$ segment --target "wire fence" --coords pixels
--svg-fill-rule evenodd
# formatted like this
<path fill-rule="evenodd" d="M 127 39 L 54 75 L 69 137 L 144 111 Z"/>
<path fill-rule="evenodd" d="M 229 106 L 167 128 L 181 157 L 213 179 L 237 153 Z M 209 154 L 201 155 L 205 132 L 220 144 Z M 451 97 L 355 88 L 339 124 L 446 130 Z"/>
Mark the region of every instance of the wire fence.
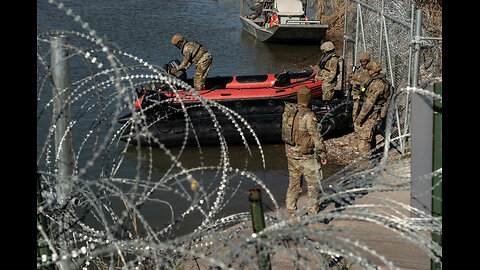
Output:
<path fill-rule="evenodd" d="M 51 0 L 51 4 L 81 26 L 82 31 L 55 30 L 39 28 L 37 32 L 37 215 L 37 269 L 173 269 L 259 269 L 257 256 L 271 254 L 273 269 L 347 269 L 355 265 L 368 269 L 403 267 L 396 258 L 370 240 L 375 236 L 382 241 L 399 243 L 421 261 L 441 263 L 442 247 L 428 235 L 442 232 L 442 218 L 412 208 L 407 201 L 392 197 L 392 193 L 407 195 L 410 188 L 410 153 L 407 146 L 401 153 L 389 151 L 389 144 L 381 144 L 374 150 L 373 159 L 359 158 L 330 177 L 321 181 L 322 196 L 315 202 L 325 207 L 318 215 L 301 215 L 288 217 L 279 198 L 275 196 L 265 181 L 244 167 L 231 165 L 240 157 L 231 157 L 213 110 L 219 111 L 235 125 L 240 136 L 255 133 L 241 116 L 213 101 L 203 99 L 192 87 L 166 73 L 162 68 L 120 49 L 100 36 L 72 9 L 63 3 Z M 220 141 L 213 166 L 201 145 L 194 147 L 199 166 L 188 166 L 182 163 L 186 145 L 173 149 L 159 143 L 157 147 L 130 146 L 119 139 L 126 127 L 116 122 L 124 112 L 131 112 L 133 117 L 129 123 L 135 132 L 144 132 L 148 124 L 145 113 L 135 111 L 134 103 L 137 99 L 135 89 L 153 82 L 167 84 L 172 90 L 189 89 L 209 112 Z M 386 133 L 388 138 L 399 137 L 394 132 L 398 125 L 397 115 L 405 114 L 404 96 L 412 91 L 431 96 L 415 88 L 408 88 L 405 80 L 409 43 L 401 38 L 409 35 L 408 26 L 392 23 L 359 3 L 355 13 L 347 13 L 348 26 L 361 13 L 363 22 L 372 25 L 372 33 L 364 32 L 365 39 L 358 39 L 357 45 L 372 50 L 374 58 L 380 56 L 398 90 L 388 113 Z M 264 202 L 271 206 L 265 214 L 266 228 L 258 234 L 252 234 L 252 222 L 249 212 L 222 213 L 223 209 L 233 202 L 235 193 L 242 193 L 242 182 L 262 187 Z M 70 84 L 63 88 L 55 81 L 52 42 L 59 37 L 66 41 L 62 46 L 68 53 L 65 57 L 71 68 Z M 68 138 L 72 134 L 73 162 L 71 175 L 62 172 L 62 142 Z M 403 2 L 395 1 L 384 5 L 383 13 L 399 20 L 410 14 Z M 246 156 L 259 155 L 261 167 L 266 168 L 263 147 L 257 139 L 256 145 L 243 144 Z M 356 59 L 355 49 L 351 42 L 346 42 L 345 59 Z M 189 115 L 185 108 L 185 138 L 196 132 L 189 124 Z M 185 226 L 194 219 L 196 225 L 182 235 L 176 234 L 176 227 Z M 152 220 L 147 209 L 165 213 L 162 220 Z M 433 176 L 441 178 L 441 169 L 414 180 L 423 182 Z M 62 94 L 69 96 L 61 107 L 55 105 L 55 98 Z M 61 128 L 60 120 L 70 109 L 71 119 Z M 380 44 L 377 38 L 382 30 L 385 38 Z M 304 204 L 298 211 L 305 212 L 308 205 Z M 176 199 L 168 200 L 166 195 L 174 195 Z M 264 247 L 257 255 L 257 245 Z M 434 100 L 441 101 L 441 97 L 433 95 Z M 353 32 L 347 32 L 346 36 L 354 37 Z"/>
<path fill-rule="evenodd" d="M 380 63 L 385 73 L 395 90 L 412 85 L 415 78 L 417 86 L 421 82 L 425 82 L 431 79 L 441 77 L 442 64 L 441 59 L 441 38 L 425 38 L 420 41 L 421 37 L 414 36 L 415 29 L 421 28 L 420 33 L 425 29 L 431 29 L 432 25 L 424 24 L 415 25 L 415 1 L 385 1 L 381 0 L 371 1 L 346 1 L 345 10 L 344 46 L 345 72 L 351 73 L 354 66 L 359 67 L 358 54 L 363 51 L 370 52 L 372 59 Z M 392 131 L 392 136 L 399 139 L 392 141 L 403 154 L 408 144 L 410 104 L 411 98 L 406 94 L 403 99 L 398 101 L 395 113 L 396 129 Z M 415 66 L 420 75 L 413 79 Z M 422 47 L 414 47 L 417 41 L 422 43 Z M 416 51 L 420 57 L 414 58 Z"/>

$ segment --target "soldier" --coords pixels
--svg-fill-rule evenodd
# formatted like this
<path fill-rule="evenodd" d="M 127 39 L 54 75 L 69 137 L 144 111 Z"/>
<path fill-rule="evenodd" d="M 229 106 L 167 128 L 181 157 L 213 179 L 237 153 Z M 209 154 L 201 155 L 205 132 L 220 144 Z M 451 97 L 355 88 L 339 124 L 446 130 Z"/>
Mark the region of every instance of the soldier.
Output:
<path fill-rule="evenodd" d="M 339 73 L 339 56 L 335 52 L 335 47 L 333 43 L 329 41 L 323 43 L 320 48 L 323 54 L 317 66 L 314 67 L 314 70 L 318 72 L 315 77 L 316 80 L 322 80 L 322 100 L 331 100 L 334 95 L 334 89 L 337 84 L 337 77 Z"/>
<path fill-rule="evenodd" d="M 203 89 L 205 82 L 206 78 L 211 67 L 212 60 L 212 56 L 210 52 L 204 47 L 196 41 L 188 41 L 184 40 L 183 36 L 179 34 L 175 34 L 172 38 L 171 43 L 181 50 L 184 58 L 183 61 L 178 68 L 172 68 L 171 73 L 173 74 L 182 69 L 186 70 L 190 67 L 192 63 L 196 63 L 196 70 L 194 76 L 194 89 L 198 91 Z"/>
<path fill-rule="evenodd" d="M 361 66 L 356 72 L 356 74 L 350 76 L 348 80 L 349 83 L 352 84 L 352 93 L 351 93 L 353 100 L 353 109 L 352 113 L 353 121 L 355 120 L 357 113 L 358 106 L 360 97 L 360 91 L 363 87 L 366 82 L 371 78 L 365 66 L 370 62 L 371 57 L 369 52 L 360 52 L 359 57 Z"/>
<path fill-rule="evenodd" d="M 391 92 L 391 85 L 386 78 L 386 74 L 380 73 L 382 69 L 379 63 L 372 61 L 367 64 L 366 67 L 370 75 L 370 79 L 365 84 L 361 91 L 364 92 L 360 99 L 361 105 L 360 111 L 354 122 L 355 133 L 358 140 L 358 147 L 360 154 L 364 155 L 369 153 L 375 130 L 382 119 L 385 118 L 387 112 L 387 108 L 390 101 Z"/>
<path fill-rule="evenodd" d="M 317 214 L 319 207 L 318 203 L 315 203 L 318 198 L 318 187 L 323 177 L 321 165 L 327 164 L 326 153 L 326 149 L 322 137 L 317 132 L 317 120 L 313 112 L 307 107 L 311 97 L 311 91 L 307 86 L 301 86 L 297 93 L 297 104 L 285 102 L 285 109 L 282 118 L 282 138 L 285 143 L 285 150 L 288 162 L 289 178 L 289 184 L 286 196 L 287 215 L 291 216 L 297 209 L 297 202 L 301 192 L 302 174 L 307 184 L 308 194 L 308 204 L 311 204 L 308 210 L 308 214 Z M 320 158 L 320 163 L 316 160 L 314 148 L 316 149 L 316 153 Z"/>
<path fill-rule="evenodd" d="M 262 11 L 263 5 L 264 0 L 255 0 L 255 2 L 253 6 L 249 8 L 254 12 L 248 16 L 246 16 L 252 20 L 256 19 L 257 17 L 261 15 Z"/>

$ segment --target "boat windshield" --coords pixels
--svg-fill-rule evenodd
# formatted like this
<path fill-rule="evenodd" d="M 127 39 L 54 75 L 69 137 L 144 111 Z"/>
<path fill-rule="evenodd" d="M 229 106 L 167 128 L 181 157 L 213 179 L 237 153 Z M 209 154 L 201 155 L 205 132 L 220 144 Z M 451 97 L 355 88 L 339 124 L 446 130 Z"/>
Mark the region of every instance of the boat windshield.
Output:
<path fill-rule="evenodd" d="M 276 0 L 275 3 L 275 7 L 278 12 L 277 11 L 278 16 L 300 16 L 304 15 L 304 11 L 302 6 L 302 2 L 299 0 Z"/>

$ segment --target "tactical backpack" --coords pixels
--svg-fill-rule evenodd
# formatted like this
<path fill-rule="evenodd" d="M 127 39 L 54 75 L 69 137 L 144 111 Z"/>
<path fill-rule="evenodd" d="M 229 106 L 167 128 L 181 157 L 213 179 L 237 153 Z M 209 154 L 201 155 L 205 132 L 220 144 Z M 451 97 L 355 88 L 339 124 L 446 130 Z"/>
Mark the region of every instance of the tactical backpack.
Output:
<path fill-rule="evenodd" d="M 379 97 L 379 105 L 382 105 L 382 108 L 380 112 L 380 116 L 381 118 L 385 118 L 387 113 L 389 102 L 393 92 L 392 86 L 385 76 L 382 76 L 382 77 L 378 79 L 382 79 L 385 84 L 384 89 L 382 93 Z M 385 107 L 385 103 L 387 103 L 386 105 Z"/>
<path fill-rule="evenodd" d="M 325 69 L 329 71 L 331 71 L 326 68 L 325 67 L 326 63 L 333 57 L 340 58 L 335 52 L 331 52 L 327 54 L 323 54 L 321 58 L 318 63 L 319 69 Z"/>
<path fill-rule="evenodd" d="M 312 154 L 314 146 L 314 141 L 312 137 L 308 132 L 303 132 L 299 130 L 299 120 L 295 121 L 296 117 L 297 119 L 309 110 L 306 108 L 298 107 L 297 104 L 285 102 L 285 109 L 282 115 L 282 140 L 286 143 L 292 146 L 299 146 L 299 149 L 302 154 Z M 294 132 L 295 129 L 298 132 Z"/>
<path fill-rule="evenodd" d="M 365 93 L 366 90 L 374 80 L 378 79 L 383 81 L 385 85 L 384 90 L 380 96 L 378 97 L 381 98 L 383 102 L 382 104 L 389 98 L 392 92 L 392 87 L 390 83 L 386 78 L 384 74 L 380 74 L 382 75 L 378 75 L 369 79 L 362 88 L 361 91 L 361 96 L 363 100 Z"/>
<path fill-rule="evenodd" d="M 285 107 L 284 111 L 282 115 L 282 133 L 281 131 L 282 140 L 286 143 L 293 146 L 295 145 L 295 143 L 293 131 L 294 120 L 297 115 L 299 111 L 299 110 L 295 103 L 285 102 Z"/>
<path fill-rule="evenodd" d="M 374 80 L 379 79 L 383 81 L 385 85 L 382 93 L 379 97 L 379 105 L 383 105 L 387 102 L 387 106 L 383 106 L 381 110 L 381 115 L 380 113 L 381 118 L 385 118 L 387 113 L 389 102 L 393 93 L 393 87 L 390 83 L 386 78 L 385 74 L 381 74 L 371 78 L 366 82 L 360 93 L 361 99 L 363 99 L 365 95 L 365 91 Z"/>
<path fill-rule="evenodd" d="M 336 67 L 335 76 L 336 83 L 333 89 L 336 90 L 342 90 L 342 79 L 343 73 L 342 75 L 343 65 L 343 58 L 335 53 L 336 52 L 331 52 L 323 55 L 320 60 L 318 64 L 320 70 L 324 69 L 330 72 L 330 70 L 326 68 L 325 67 L 325 66 L 328 61 L 334 57 L 338 59 L 338 63 Z"/>

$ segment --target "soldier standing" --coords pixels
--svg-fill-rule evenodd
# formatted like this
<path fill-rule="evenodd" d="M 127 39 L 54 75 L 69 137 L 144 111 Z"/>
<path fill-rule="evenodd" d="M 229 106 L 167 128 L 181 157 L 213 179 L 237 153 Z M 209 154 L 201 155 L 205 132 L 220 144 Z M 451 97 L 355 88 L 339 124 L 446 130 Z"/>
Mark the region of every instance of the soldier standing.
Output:
<path fill-rule="evenodd" d="M 250 15 L 246 17 L 250 18 L 252 20 L 256 19 L 257 17 L 261 15 L 262 11 L 263 5 L 264 0 L 255 0 L 255 2 L 254 4 L 250 9 L 254 12 Z"/>
<path fill-rule="evenodd" d="M 318 198 L 318 190 L 320 182 L 323 178 L 322 169 L 322 165 L 327 164 L 326 153 L 326 149 L 322 137 L 317 132 L 317 120 L 313 112 L 307 107 L 311 97 L 311 91 L 307 86 L 301 86 L 297 93 L 297 104 L 285 102 L 285 109 L 282 116 L 282 138 L 285 143 L 285 150 L 288 162 L 289 178 L 289 184 L 286 196 L 287 215 L 291 216 L 297 209 L 297 202 L 301 192 L 301 178 L 304 177 L 307 184 L 308 194 L 308 204 L 311 204 L 308 210 L 308 214 L 317 214 L 320 206 L 315 202 Z M 316 160 L 315 151 L 320 158 L 321 164 Z"/>
<path fill-rule="evenodd" d="M 195 41 L 188 41 L 184 40 L 183 36 L 179 34 L 175 34 L 172 38 L 171 42 L 178 48 L 182 50 L 182 54 L 184 58 L 183 61 L 178 68 L 173 68 L 171 71 L 172 74 L 176 73 L 178 70 L 182 69 L 186 70 L 190 67 L 192 63 L 196 63 L 196 70 L 194 76 L 194 89 L 198 91 L 203 89 L 205 82 L 206 78 L 211 67 L 212 61 L 212 56 L 210 52 L 202 45 Z"/>
<path fill-rule="evenodd" d="M 370 75 L 370 79 L 367 81 L 362 89 L 363 95 L 361 95 L 361 106 L 360 111 L 354 122 L 355 133 L 358 140 L 358 147 L 360 154 L 365 155 L 370 151 L 375 130 L 382 119 L 386 117 L 387 110 L 391 95 L 391 85 L 386 78 L 386 74 L 380 73 L 382 69 L 379 63 L 372 61 L 367 64 L 366 67 Z"/>
<path fill-rule="evenodd" d="M 360 97 L 360 92 L 366 82 L 370 79 L 370 75 L 366 68 L 367 65 L 370 61 L 371 57 L 369 52 L 361 52 L 359 55 L 360 64 L 361 64 L 360 68 L 356 72 L 356 74 L 350 76 L 348 80 L 349 83 L 352 84 L 352 93 L 351 93 L 353 100 L 353 109 L 352 113 L 353 121 L 355 120 L 357 113 L 358 106 Z"/>
<path fill-rule="evenodd" d="M 335 47 L 333 43 L 329 41 L 323 43 L 320 48 L 323 54 L 317 66 L 314 67 L 314 70 L 318 72 L 315 77 L 316 80 L 322 80 L 322 100 L 331 100 L 334 95 L 334 89 L 337 84 L 337 77 L 339 73 L 339 57 L 335 51 Z"/>

